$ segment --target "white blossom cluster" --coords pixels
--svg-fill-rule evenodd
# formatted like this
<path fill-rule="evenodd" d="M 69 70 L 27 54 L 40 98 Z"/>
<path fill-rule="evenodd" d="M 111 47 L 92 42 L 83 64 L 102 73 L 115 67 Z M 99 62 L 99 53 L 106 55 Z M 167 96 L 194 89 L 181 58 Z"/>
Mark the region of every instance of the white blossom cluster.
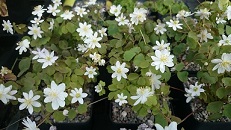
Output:
<path fill-rule="evenodd" d="M 188 103 L 193 99 L 196 97 L 200 96 L 201 92 L 202 93 L 206 91 L 202 88 L 204 85 L 205 84 L 198 84 L 198 82 L 196 82 L 195 85 L 190 84 L 189 87 L 190 88 L 185 88 L 186 93 L 185 96 L 187 97 L 186 102 Z"/>

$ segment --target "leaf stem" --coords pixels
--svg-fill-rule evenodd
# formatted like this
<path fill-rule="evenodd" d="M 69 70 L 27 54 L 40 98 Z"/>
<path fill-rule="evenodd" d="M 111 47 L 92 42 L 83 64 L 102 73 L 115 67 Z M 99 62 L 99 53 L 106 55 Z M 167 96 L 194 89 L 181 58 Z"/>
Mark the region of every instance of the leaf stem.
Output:
<path fill-rule="evenodd" d="M 107 99 L 109 97 L 105 97 L 101 99 L 100 99 L 89 104 L 87 105 L 90 106 L 94 104 L 103 100 Z"/>
<path fill-rule="evenodd" d="M 145 44 L 147 44 L 143 34 L 141 30 L 140 31 L 140 32 L 144 40 Z"/>

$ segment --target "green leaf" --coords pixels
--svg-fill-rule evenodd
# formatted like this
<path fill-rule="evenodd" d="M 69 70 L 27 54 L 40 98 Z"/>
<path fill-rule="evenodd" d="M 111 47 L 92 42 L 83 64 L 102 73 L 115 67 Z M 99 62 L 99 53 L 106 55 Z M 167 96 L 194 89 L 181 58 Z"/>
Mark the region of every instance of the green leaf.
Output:
<path fill-rule="evenodd" d="M 67 30 L 71 33 L 74 33 L 76 29 L 76 25 L 72 24 L 74 23 L 68 22 L 66 25 Z"/>
<path fill-rule="evenodd" d="M 163 114 L 157 114 L 155 117 L 155 123 L 157 123 L 164 127 L 168 125 L 168 123 Z"/>
<path fill-rule="evenodd" d="M 129 81 L 130 80 L 134 80 L 138 78 L 140 76 L 136 73 L 130 73 L 128 76 Z"/>
<path fill-rule="evenodd" d="M 151 106 L 155 106 L 157 103 L 157 98 L 154 94 L 153 96 L 148 97 L 148 99 L 145 103 L 146 105 Z"/>
<path fill-rule="evenodd" d="M 141 51 L 140 47 L 135 47 L 133 48 L 129 49 L 131 50 L 125 51 L 125 52 L 123 56 L 125 61 L 129 61 L 137 54 Z"/>
<path fill-rule="evenodd" d="M 180 63 L 175 65 L 175 69 L 178 71 L 181 71 L 184 67 L 184 63 L 182 62 Z"/>
<path fill-rule="evenodd" d="M 208 118 L 210 120 L 214 120 L 218 119 L 222 117 L 222 114 L 220 113 L 213 113 L 209 115 Z"/>
<path fill-rule="evenodd" d="M 185 82 L 188 80 L 188 72 L 186 71 L 182 71 L 184 72 L 177 72 L 177 75 L 180 81 Z"/>
<path fill-rule="evenodd" d="M 160 87 L 161 91 L 161 93 L 162 91 L 164 95 L 168 96 L 170 92 L 170 86 L 166 85 Z"/>
<path fill-rule="evenodd" d="M 53 114 L 54 119 L 57 121 L 63 121 L 65 118 L 65 116 L 64 116 L 62 111 L 55 111 Z"/>
<path fill-rule="evenodd" d="M 54 74 L 54 79 L 56 82 L 57 83 L 61 83 L 63 80 L 63 75 L 61 73 L 57 72 Z"/>
<path fill-rule="evenodd" d="M 186 47 L 186 44 L 182 43 L 178 45 L 173 48 L 173 54 L 175 54 L 177 56 L 181 55 L 182 54 L 183 54 L 186 49 L 187 45 Z"/>
<path fill-rule="evenodd" d="M 198 42 L 198 38 L 196 33 L 192 31 L 191 30 L 188 34 L 187 40 L 187 44 L 188 44 L 190 48 L 195 49 L 197 46 Z"/>
<path fill-rule="evenodd" d="M 117 92 L 110 92 L 108 95 L 108 99 L 111 100 L 115 97 L 117 96 Z"/>
<path fill-rule="evenodd" d="M 75 110 L 71 109 L 70 109 L 68 113 L 68 118 L 71 120 L 75 118 L 77 113 L 76 112 Z"/>
<path fill-rule="evenodd" d="M 216 94 L 218 97 L 219 98 L 221 99 L 225 97 L 226 95 L 227 97 L 226 89 L 223 87 L 221 87 L 217 89 Z"/>
<path fill-rule="evenodd" d="M 231 34 L 231 26 L 227 25 L 226 26 L 226 34 L 229 35 Z"/>
<path fill-rule="evenodd" d="M 223 77 L 225 78 L 222 78 L 222 83 L 226 86 L 231 86 L 231 78 L 227 77 Z"/>
<path fill-rule="evenodd" d="M 80 76 L 84 75 L 85 71 L 84 73 L 84 70 L 76 68 L 74 71 L 75 73 L 75 75 L 79 75 Z"/>
<path fill-rule="evenodd" d="M 207 111 L 212 113 L 216 113 L 220 112 L 221 109 L 223 105 L 223 102 L 219 101 L 217 101 L 209 103 L 206 109 Z"/>
<path fill-rule="evenodd" d="M 54 111 L 51 105 L 51 103 L 47 103 L 45 106 L 45 110 L 48 112 L 52 113 Z"/>
<path fill-rule="evenodd" d="M 88 106 L 85 102 L 84 104 L 80 104 L 77 109 L 77 111 L 79 114 L 83 114 L 87 112 L 87 108 Z"/>
<path fill-rule="evenodd" d="M 55 72 L 55 70 L 53 66 L 47 66 L 44 70 L 44 72 L 48 74 L 50 76 L 54 74 Z"/>
<path fill-rule="evenodd" d="M 29 58 L 26 58 L 22 59 L 19 63 L 19 67 L 20 71 L 18 75 L 16 76 L 19 77 L 23 74 L 30 68 L 31 62 L 31 58 L 27 57 Z"/>
<path fill-rule="evenodd" d="M 147 115 L 148 113 L 147 108 L 143 107 L 142 106 L 140 110 L 139 108 L 138 115 L 142 117 L 143 117 Z"/>
<path fill-rule="evenodd" d="M 146 81 L 144 77 L 139 77 L 138 81 L 137 82 L 138 85 L 144 86 L 146 83 Z"/>
<path fill-rule="evenodd" d="M 231 104 L 227 104 L 225 105 L 224 106 L 223 115 L 231 119 Z"/>

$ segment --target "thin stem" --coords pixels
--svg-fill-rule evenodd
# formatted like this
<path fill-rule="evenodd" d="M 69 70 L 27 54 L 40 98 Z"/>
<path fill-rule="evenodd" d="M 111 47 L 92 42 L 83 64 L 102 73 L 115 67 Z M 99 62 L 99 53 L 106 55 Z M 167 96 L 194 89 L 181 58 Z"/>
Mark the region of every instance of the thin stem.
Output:
<path fill-rule="evenodd" d="M 27 117 L 26 115 L 25 117 L 20 119 L 16 121 L 11 124 L 10 123 L 7 127 L 0 129 L 1 130 L 5 130 L 9 127 L 13 125 Z"/>
<path fill-rule="evenodd" d="M 44 122 L 48 116 L 49 117 L 54 113 L 50 113 L 48 114 L 43 118 L 41 122 L 39 122 L 38 126 L 37 124 L 38 128 L 43 122 L 44 124 Z"/>
<path fill-rule="evenodd" d="M 184 93 L 186 92 L 178 88 L 170 86 L 170 88 L 180 91 Z"/>
<path fill-rule="evenodd" d="M 141 30 L 140 31 L 140 32 L 144 40 L 145 44 L 147 44 L 143 34 Z"/>
<path fill-rule="evenodd" d="M 107 99 L 109 97 L 105 97 L 101 99 L 100 99 L 89 104 L 88 106 L 92 105 L 103 100 Z"/>
<path fill-rule="evenodd" d="M 190 117 L 194 112 L 192 112 L 189 114 L 182 120 L 181 121 L 178 125 L 180 124 Z"/>
<path fill-rule="evenodd" d="M 11 68 L 11 70 L 13 70 L 15 66 L 17 61 L 18 61 L 18 58 L 16 58 Z"/>

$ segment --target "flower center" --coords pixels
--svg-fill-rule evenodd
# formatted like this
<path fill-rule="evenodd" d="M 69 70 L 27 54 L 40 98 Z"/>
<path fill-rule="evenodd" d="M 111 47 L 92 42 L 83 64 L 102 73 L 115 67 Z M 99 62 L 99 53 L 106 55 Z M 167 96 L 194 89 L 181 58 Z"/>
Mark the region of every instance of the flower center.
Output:
<path fill-rule="evenodd" d="M 224 61 L 220 64 L 224 67 L 228 67 L 230 64 L 230 62 L 226 61 Z"/>
<path fill-rule="evenodd" d="M 33 100 L 29 99 L 25 101 L 25 104 L 29 105 L 32 104 L 32 101 Z"/>
<path fill-rule="evenodd" d="M 58 96 L 56 92 L 51 92 L 51 97 L 56 98 Z"/>
<path fill-rule="evenodd" d="M 198 91 L 198 89 L 199 88 L 195 87 L 193 89 L 194 92 Z"/>
<path fill-rule="evenodd" d="M 80 93 L 76 93 L 75 97 L 77 98 L 81 97 L 81 94 Z"/>
<path fill-rule="evenodd" d="M 50 55 L 49 57 L 48 55 L 46 58 L 47 61 L 50 61 L 51 59 Z"/>
<path fill-rule="evenodd" d="M 4 93 L 0 92 L 0 98 L 2 98 L 3 94 Z"/>
<path fill-rule="evenodd" d="M 122 69 L 120 68 L 118 68 L 117 71 L 117 73 L 121 74 L 122 73 Z"/>
<path fill-rule="evenodd" d="M 93 71 L 89 71 L 89 74 L 93 74 Z"/>
<path fill-rule="evenodd" d="M 168 58 L 166 55 L 162 55 L 160 59 L 162 63 L 163 62 L 167 62 Z"/>

